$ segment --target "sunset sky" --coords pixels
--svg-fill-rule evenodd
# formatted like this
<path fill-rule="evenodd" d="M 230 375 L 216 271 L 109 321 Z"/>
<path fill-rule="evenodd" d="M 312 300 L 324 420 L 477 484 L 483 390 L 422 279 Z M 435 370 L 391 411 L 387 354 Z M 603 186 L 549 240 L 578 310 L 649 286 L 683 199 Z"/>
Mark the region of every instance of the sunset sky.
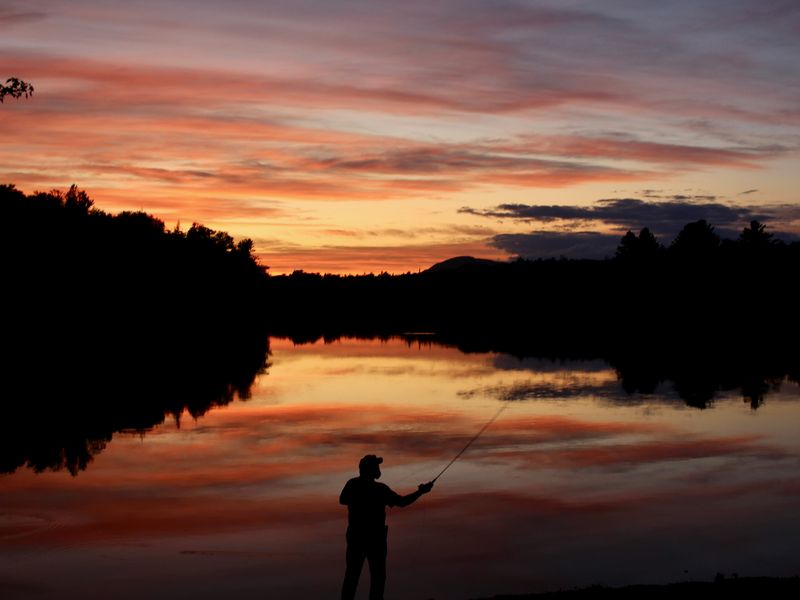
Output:
<path fill-rule="evenodd" d="M 800 234 L 799 155 L 800 137 L 800 4 L 795 0 L 600 0 L 491 0 L 273 0 L 149 0 L 130 2 L 106 0 L 0 0 L 0 80 L 14 75 L 35 85 L 35 96 L 0 104 L 0 183 L 13 183 L 26 192 L 79 185 L 106 211 L 143 210 L 183 229 L 196 222 L 254 240 L 257 253 L 274 274 L 295 270 L 338 272 L 416 271 L 451 256 L 605 256 L 627 229 L 650 226 L 665 244 L 688 221 L 706 217 L 720 232 L 733 235 L 754 217 L 789 239 Z"/>

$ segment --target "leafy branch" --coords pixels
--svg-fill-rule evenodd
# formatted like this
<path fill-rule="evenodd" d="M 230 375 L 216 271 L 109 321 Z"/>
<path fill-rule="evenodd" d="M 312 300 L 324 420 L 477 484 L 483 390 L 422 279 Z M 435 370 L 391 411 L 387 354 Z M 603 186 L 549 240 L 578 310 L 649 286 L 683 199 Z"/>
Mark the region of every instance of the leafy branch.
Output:
<path fill-rule="evenodd" d="M 34 88 L 31 84 L 15 77 L 11 77 L 6 80 L 5 84 L 0 84 L 0 104 L 4 101 L 5 96 L 9 95 L 14 98 L 19 98 L 24 95 L 27 98 L 33 94 Z"/>

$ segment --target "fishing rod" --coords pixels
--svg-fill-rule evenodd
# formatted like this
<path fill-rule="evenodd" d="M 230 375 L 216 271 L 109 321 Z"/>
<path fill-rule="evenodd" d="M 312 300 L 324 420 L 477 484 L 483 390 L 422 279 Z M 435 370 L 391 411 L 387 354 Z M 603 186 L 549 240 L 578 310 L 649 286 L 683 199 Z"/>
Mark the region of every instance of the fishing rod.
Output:
<path fill-rule="evenodd" d="M 500 415 L 509 405 L 505 402 L 489 421 L 479 430 L 477 434 L 470 439 L 467 443 L 455 456 L 442 470 L 430 483 L 433 483 L 441 477 L 443 473 L 449 469 L 450 467 L 484 432 Z"/>

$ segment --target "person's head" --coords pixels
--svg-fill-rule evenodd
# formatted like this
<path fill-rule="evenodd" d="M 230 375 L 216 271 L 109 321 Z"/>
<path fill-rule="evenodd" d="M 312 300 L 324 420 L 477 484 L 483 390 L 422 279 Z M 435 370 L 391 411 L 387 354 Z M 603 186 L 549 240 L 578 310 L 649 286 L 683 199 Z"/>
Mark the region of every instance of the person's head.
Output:
<path fill-rule="evenodd" d="M 363 457 L 359 463 L 359 470 L 360 476 L 375 479 L 380 479 L 381 473 L 379 465 L 383 462 L 383 458 L 371 454 Z"/>

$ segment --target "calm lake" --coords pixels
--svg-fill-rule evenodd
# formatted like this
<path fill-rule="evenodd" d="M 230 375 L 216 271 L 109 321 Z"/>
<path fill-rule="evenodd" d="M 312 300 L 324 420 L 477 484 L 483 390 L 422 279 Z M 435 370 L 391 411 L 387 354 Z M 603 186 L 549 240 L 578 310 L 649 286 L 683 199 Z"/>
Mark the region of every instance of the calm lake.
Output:
<path fill-rule="evenodd" d="M 717 392 L 705 410 L 687 405 L 667 380 L 649 394 L 625 393 L 614 369 L 602 361 L 556 361 L 474 353 L 423 342 L 344 339 L 297 346 L 286 340 L 272 339 L 270 365 L 253 387 L 251 397 L 213 410 L 194 420 L 188 413 L 144 433 L 118 433 L 76 477 L 65 470 L 37 473 L 26 467 L 0 477 L 0 594 L 4 598 L 192 598 L 254 598 L 309 599 L 338 598 L 344 567 L 346 508 L 338 504 L 339 492 L 366 453 L 384 456 L 382 481 L 404 495 L 435 476 L 504 405 L 499 417 L 422 499 L 410 507 L 390 509 L 387 598 L 453 600 L 599 584 L 618 585 L 712 579 L 717 574 L 788 576 L 800 573 L 800 387 L 790 380 L 771 381 L 757 410 L 739 389 Z M 367 597 L 368 575 L 365 567 L 358 598 Z"/>

